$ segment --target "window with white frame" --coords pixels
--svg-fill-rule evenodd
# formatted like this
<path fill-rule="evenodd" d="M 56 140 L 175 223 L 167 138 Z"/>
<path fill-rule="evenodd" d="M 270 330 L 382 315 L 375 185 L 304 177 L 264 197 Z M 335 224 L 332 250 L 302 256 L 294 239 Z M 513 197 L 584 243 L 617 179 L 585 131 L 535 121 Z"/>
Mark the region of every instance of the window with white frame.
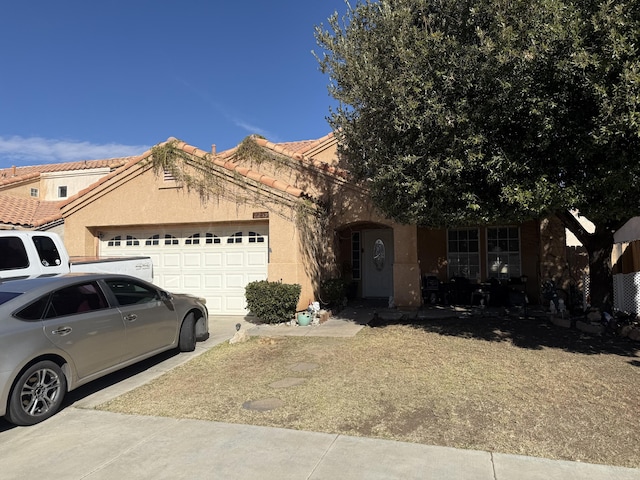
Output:
<path fill-rule="evenodd" d="M 31 188 L 30 191 L 30 196 L 33 197 L 38 197 L 39 195 L 39 189 L 37 188 Z"/>
<path fill-rule="evenodd" d="M 150 237 L 145 240 L 145 246 L 158 246 L 159 244 L 159 235 L 157 234 Z"/>
<path fill-rule="evenodd" d="M 520 277 L 521 273 L 521 261 L 520 248 L 519 227 L 491 227 L 487 229 L 487 246 L 488 278 L 507 279 L 514 277 Z"/>
<path fill-rule="evenodd" d="M 110 247 L 120 247 L 122 242 L 122 238 L 120 235 L 112 237 L 109 241 L 108 239 L 107 245 Z"/>
<path fill-rule="evenodd" d="M 165 234 L 164 239 L 164 245 L 166 246 L 170 246 L 179 245 L 179 239 L 174 236 L 170 234 Z"/>
<path fill-rule="evenodd" d="M 206 233 L 206 244 L 219 244 L 221 243 L 221 239 L 218 236 L 211 233 Z"/>
<path fill-rule="evenodd" d="M 67 186 L 58 186 L 58 198 L 66 198 L 67 196 Z"/>
<path fill-rule="evenodd" d="M 448 232 L 448 273 L 449 278 L 457 276 L 473 279 L 479 278 L 480 271 L 479 240 L 479 236 L 478 229 L 450 229 Z"/>
<path fill-rule="evenodd" d="M 243 240 L 242 232 L 236 232 L 228 237 L 227 240 L 227 244 L 241 244 Z"/>
<path fill-rule="evenodd" d="M 126 246 L 139 246 L 140 242 L 139 241 L 136 237 L 131 235 L 127 235 L 126 238 Z"/>
<path fill-rule="evenodd" d="M 188 237 L 185 241 L 185 245 L 199 245 L 200 243 L 200 233 L 194 233 L 194 234 Z"/>

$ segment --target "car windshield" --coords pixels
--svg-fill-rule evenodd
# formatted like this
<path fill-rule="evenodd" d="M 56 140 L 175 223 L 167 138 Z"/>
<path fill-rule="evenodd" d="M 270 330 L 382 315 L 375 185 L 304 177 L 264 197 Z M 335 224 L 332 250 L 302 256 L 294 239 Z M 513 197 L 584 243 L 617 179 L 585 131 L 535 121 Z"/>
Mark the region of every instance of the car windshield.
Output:
<path fill-rule="evenodd" d="M 20 295 L 21 295 L 21 293 L 13 292 L 0 292 L 0 305 L 5 303 L 10 300 Z"/>

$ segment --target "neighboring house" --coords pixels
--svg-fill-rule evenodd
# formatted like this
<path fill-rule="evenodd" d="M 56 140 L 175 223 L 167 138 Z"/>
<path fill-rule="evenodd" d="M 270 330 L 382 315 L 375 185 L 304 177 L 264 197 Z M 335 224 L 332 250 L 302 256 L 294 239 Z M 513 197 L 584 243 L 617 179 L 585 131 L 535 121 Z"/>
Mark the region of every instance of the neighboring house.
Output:
<path fill-rule="evenodd" d="M 351 294 L 365 298 L 390 298 L 400 307 L 415 307 L 422 304 L 422 283 L 424 275 L 433 275 L 443 282 L 462 275 L 474 282 L 529 277 L 525 286 L 532 301 L 538 300 L 540 280 L 563 272 L 565 231 L 556 220 L 534 220 L 518 225 L 499 225 L 443 230 L 395 223 L 378 212 L 363 186 L 353 182 L 338 160 L 336 138 L 331 134 L 317 140 L 276 144 L 254 136 L 235 148 L 216 155 L 172 138 L 135 158 L 124 159 L 119 167 L 77 192 L 67 191 L 69 197 L 59 204 L 59 219 L 64 221 L 65 242 L 71 255 L 145 255 L 153 257 L 155 283 L 168 290 L 204 296 L 212 314 L 246 314 L 244 287 L 251 281 L 265 279 L 302 285 L 299 309 L 320 298 L 320 281 L 341 276 L 352 286 Z M 209 186 L 206 191 L 198 187 L 204 182 Z"/>
<path fill-rule="evenodd" d="M 130 158 L 117 158 L 115 159 L 60 163 L 0 169 L 0 229 L 55 229 L 58 233 L 63 234 L 63 220 L 59 208 L 67 199 L 127 162 Z"/>

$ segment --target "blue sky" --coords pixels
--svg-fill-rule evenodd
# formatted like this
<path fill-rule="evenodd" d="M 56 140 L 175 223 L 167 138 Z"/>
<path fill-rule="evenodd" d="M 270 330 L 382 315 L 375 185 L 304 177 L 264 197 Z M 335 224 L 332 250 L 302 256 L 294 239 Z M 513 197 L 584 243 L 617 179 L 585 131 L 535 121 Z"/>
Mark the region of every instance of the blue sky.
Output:
<path fill-rule="evenodd" d="M 327 92 L 328 78 L 320 72 L 311 50 L 319 51 L 314 38 L 314 25 L 325 24 L 333 11 L 346 12 L 345 0 L 104 0 L 97 2 L 82 0 L 34 0 L 10 2 L 3 7 L 0 23 L 0 168 L 135 155 L 172 136 L 208 151 L 214 143 L 220 152 L 236 145 L 249 134 L 257 133 L 276 143 L 319 138 L 331 131 L 326 119 L 331 105 L 336 105 Z"/>

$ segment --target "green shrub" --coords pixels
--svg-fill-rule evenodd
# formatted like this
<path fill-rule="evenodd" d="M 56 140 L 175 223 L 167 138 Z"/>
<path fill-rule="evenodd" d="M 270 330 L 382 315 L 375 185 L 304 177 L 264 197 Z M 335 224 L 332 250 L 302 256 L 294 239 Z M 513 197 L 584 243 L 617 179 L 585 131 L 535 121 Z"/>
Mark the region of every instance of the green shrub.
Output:
<path fill-rule="evenodd" d="M 267 323 L 277 323 L 290 320 L 294 317 L 301 291 L 301 285 L 297 284 L 284 284 L 279 282 L 259 281 L 255 281 L 248 284 L 245 289 L 245 294 L 247 302 L 247 308 L 263 321 Z"/>
<path fill-rule="evenodd" d="M 320 295 L 323 302 L 332 307 L 342 307 L 344 299 L 346 295 L 347 283 L 344 279 L 340 278 L 325 279 L 321 282 L 320 287 L 321 292 Z"/>

